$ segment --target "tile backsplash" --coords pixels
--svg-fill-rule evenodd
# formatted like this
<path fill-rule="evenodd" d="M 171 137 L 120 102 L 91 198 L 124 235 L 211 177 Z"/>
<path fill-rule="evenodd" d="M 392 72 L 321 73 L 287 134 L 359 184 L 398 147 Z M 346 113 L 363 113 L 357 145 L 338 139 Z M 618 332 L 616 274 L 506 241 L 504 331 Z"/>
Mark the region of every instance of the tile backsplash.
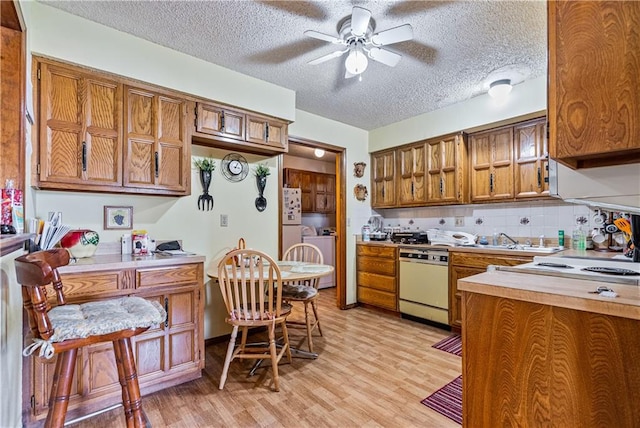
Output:
<path fill-rule="evenodd" d="M 593 220 L 594 214 L 589 207 L 583 205 L 569 204 L 558 200 L 509 203 L 501 203 L 477 205 L 427 207 L 392 209 L 374 211 L 374 213 L 383 216 L 383 226 L 400 227 L 404 230 L 424 230 L 435 228 L 473 233 L 480 237 L 484 235 L 490 239 L 494 232 L 503 232 L 513 237 L 537 239 L 544 234 L 545 240 L 556 240 L 558 236 L 558 230 L 564 230 L 566 236 L 570 237 L 573 229 L 580 223 L 586 231 L 594 227 Z"/>

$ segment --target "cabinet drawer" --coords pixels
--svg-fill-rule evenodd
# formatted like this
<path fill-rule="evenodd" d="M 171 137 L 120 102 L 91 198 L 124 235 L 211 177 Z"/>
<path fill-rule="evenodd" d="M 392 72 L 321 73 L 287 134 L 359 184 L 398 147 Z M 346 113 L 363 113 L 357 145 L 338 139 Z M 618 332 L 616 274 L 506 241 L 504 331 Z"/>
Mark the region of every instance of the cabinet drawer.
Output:
<path fill-rule="evenodd" d="M 390 276 L 395 277 L 396 273 L 396 263 L 394 259 L 390 260 L 378 258 L 369 257 L 365 257 L 359 256 L 357 263 L 357 268 L 358 272 L 366 272 Z"/>
<path fill-rule="evenodd" d="M 395 277 L 379 275 L 367 272 L 357 272 L 357 282 L 358 286 L 362 286 L 369 287 L 389 292 L 396 293 L 396 281 Z"/>
<path fill-rule="evenodd" d="M 198 266 L 194 264 L 187 265 L 147 269 L 138 269 L 136 272 L 136 283 L 138 288 L 171 285 L 175 286 L 192 284 L 197 282 L 198 278 Z"/>
<path fill-rule="evenodd" d="M 133 270 L 126 270 L 122 271 L 108 271 L 93 273 L 73 273 L 61 274 L 65 297 L 72 300 L 77 298 L 90 297 L 96 297 L 102 295 L 110 295 L 115 294 L 124 289 L 133 289 Z M 54 298 L 55 294 L 51 293 L 49 297 Z"/>
<path fill-rule="evenodd" d="M 394 262 L 396 258 L 396 247 L 390 247 L 373 245 L 359 244 L 357 246 L 357 256 L 364 256 L 383 257 L 388 258 Z"/>
<path fill-rule="evenodd" d="M 472 267 L 485 268 L 490 265 L 513 266 L 531 262 L 534 258 L 523 256 L 502 256 L 480 255 L 473 253 L 450 253 L 450 264 L 468 267 Z"/>
<path fill-rule="evenodd" d="M 358 287 L 357 292 L 357 298 L 359 302 L 369 304 L 374 306 L 391 310 L 397 311 L 396 295 L 391 293 L 386 292 L 363 287 Z"/>

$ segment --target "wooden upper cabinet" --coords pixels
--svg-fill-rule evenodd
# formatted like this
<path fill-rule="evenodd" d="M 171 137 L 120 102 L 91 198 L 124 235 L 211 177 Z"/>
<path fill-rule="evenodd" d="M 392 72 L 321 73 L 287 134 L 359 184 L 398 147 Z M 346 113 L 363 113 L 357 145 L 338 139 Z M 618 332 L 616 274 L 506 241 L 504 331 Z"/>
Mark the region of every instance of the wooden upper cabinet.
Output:
<path fill-rule="evenodd" d="M 335 183 L 335 175 L 323 174 L 315 174 L 315 212 L 322 213 L 334 213 L 336 208 Z"/>
<path fill-rule="evenodd" d="M 0 182 L 4 187 L 7 179 L 13 180 L 15 188 L 24 190 L 25 186 L 25 129 L 25 109 L 26 91 L 25 87 L 26 63 L 26 37 L 20 22 L 16 8 L 18 2 L 1 2 L 0 6 L 2 18 L 2 26 L 0 26 L 0 99 L 2 103 L 0 110 L 0 164 Z"/>
<path fill-rule="evenodd" d="M 425 143 L 423 142 L 411 146 L 398 149 L 396 154 L 397 158 L 397 169 L 396 178 L 398 187 L 397 202 L 400 206 L 407 205 L 424 204 L 427 200 L 427 192 L 425 172 L 426 172 L 426 150 Z"/>
<path fill-rule="evenodd" d="M 124 158 L 124 185 L 128 187 L 145 188 L 165 194 L 186 194 L 189 188 L 190 170 L 189 166 L 190 156 L 190 145 L 187 140 L 186 123 L 186 101 L 145 89 L 130 87 L 125 87 L 125 113 L 126 147 Z"/>
<path fill-rule="evenodd" d="M 261 116 L 251 115 L 246 115 L 246 141 L 266 145 L 284 151 L 288 151 L 288 123 L 274 119 Z"/>
<path fill-rule="evenodd" d="M 139 87 L 127 86 L 128 79 L 34 56 L 34 64 L 39 80 L 38 88 L 39 114 L 38 118 L 39 142 L 36 176 L 37 187 L 47 189 L 184 196 L 190 193 L 190 162 L 191 146 L 186 125 L 187 101 L 174 92 L 146 85 Z"/>
<path fill-rule="evenodd" d="M 395 188 L 395 149 L 371 154 L 372 171 L 371 180 L 371 188 L 372 197 L 371 204 L 373 208 L 393 207 L 396 203 Z"/>
<path fill-rule="evenodd" d="M 73 189 L 77 185 L 96 187 L 105 186 L 120 186 L 122 181 L 122 84 L 74 69 L 47 63 L 39 63 L 40 132 L 39 175 L 39 187 L 46 188 Z"/>
<path fill-rule="evenodd" d="M 427 173 L 428 203 L 466 203 L 468 191 L 468 181 L 466 177 L 466 163 L 467 159 L 466 134 L 460 133 L 426 141 L 427 163 Z"/>
<path fill-rule="evenodd" d="M 331 174 L 319 173 L 288 168 L 284 170 L 284 184 L 290 188 L 301 188 L 301 211 L 304 213 L 334 213 L 336 204 L 335 197 L 335 175 Z"/>
<path fill-rule="evenodd" d="M 471 135 L 470 142 L 471 160 L 470 164 L 471 184 L 471 200 L 475 202 L 514 199 L 513 174 L 513 127 L 505 127 Z"/>
<path fill-rule="evenodd" d="M 213 104 L 197 102 L 196 107 L 196 132 L 239 140 L 245 140 L 245 125 L 246 115 L 242 112 Z"/>
<path fill-rule="evenodd" d="M 520 124 L 514 126 L 514 156 L 515 198 L 527 198 L 545 196 L 549 195 L 548 182 L 548 150 L 546 134 L 546 119 L 542 118 Z"/>
<path fill-rule="evenodd" d="M 550 131 L 550 156 L 573 168 L 609 165 L 636 162 L 640 161 L 640 75 L 638 69 L 640 62 L 640 34 L 637 29 L 640 22 L 640 1 L 549 1 L 548 5 L 549 77 L 548 111 Z"/>

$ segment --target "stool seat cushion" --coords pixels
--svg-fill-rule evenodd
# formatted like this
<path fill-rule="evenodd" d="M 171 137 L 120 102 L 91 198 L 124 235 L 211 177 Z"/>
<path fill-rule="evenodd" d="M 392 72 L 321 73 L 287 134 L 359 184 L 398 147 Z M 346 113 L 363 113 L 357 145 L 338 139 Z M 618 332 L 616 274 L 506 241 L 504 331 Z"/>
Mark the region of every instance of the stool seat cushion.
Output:
<path fill-rule="evenodd" d="M 282 290 L 282 298 L 286 300 L 306 300 L 317 296 L 318 292 L 314 287 L 302 284 L 297 284 L 285 283 Z"/>
<path fill-rule="evenodd" d="M 157 301 L 151 301 L 138 297 L 124 297 L 115 299 L 90 302 L 78 305 L 65 305 L 52 308 L 48 314 L 55 332 L 48 342 L 60 342 L 66 340 L 113 333 L 122 330 L 148 327 L 164 322 L 167 315 L 163 307 Z"/>

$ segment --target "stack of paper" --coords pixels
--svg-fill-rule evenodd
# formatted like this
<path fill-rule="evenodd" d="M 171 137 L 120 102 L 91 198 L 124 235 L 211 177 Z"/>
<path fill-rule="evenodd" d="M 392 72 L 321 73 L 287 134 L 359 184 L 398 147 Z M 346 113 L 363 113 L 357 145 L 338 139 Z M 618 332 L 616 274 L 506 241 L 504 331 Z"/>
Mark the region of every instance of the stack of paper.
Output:
<path fill-rule="evenodd" d="M 47 221 L 36 218 L 30 220 L 29 225 L 29 232 L 37 234 L 36 235 L 35 243 L 43 250 L 54 248 L 54 247 L 71 229 L 71 227 L 61 224 L 61 212 L 51 212 Z"/>

